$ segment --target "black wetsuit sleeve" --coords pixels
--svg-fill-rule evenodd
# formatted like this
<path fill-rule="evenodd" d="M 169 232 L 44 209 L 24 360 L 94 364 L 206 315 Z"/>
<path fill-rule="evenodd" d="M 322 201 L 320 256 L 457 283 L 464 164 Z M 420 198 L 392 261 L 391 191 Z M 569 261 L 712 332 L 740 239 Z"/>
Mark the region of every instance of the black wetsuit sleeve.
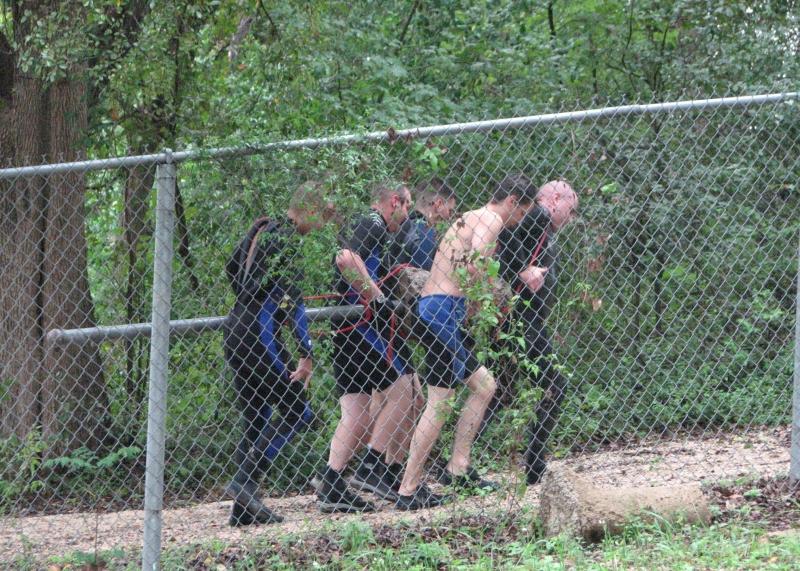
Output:
<path fill-rule="evenodd" d="M 341 249 L 348 249 L 359 255 L 364 261 L 380 243 L 382 238 L 385 233 L 385 227 L 372 215 L 363 216 L 353 225 L 348 235 L 340 235 L 339 240 Z"/>
<path fill-rule="evenodd" d="M 532 211 L 514 228 L 503 232 L 499 240 L 499 258 L 501 269 L 501 275 L 514 289 L 521 283 L 518 274 L 531 264 L 533 255 L 546 233 L 550 223 L 549 215 L 542 208 L 537 208 Z M 541 252 L 537 258 L 541 259 Z"/>

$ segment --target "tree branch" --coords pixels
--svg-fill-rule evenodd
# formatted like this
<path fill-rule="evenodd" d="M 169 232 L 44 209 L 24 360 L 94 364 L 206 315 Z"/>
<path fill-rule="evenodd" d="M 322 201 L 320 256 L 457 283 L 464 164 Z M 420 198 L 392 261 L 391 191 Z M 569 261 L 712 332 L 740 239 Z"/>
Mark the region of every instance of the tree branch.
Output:
<path fill-rule="evenodd" d="M 400 35 L 398 39 L 400 47 L 402 46 L 405 40 L 405 37 L 408 30 L 411 22 L 420 4 L 420 0 L 415 0 L 415 1 L 411 8 L 402 28 Z"/>
<path fill-rule="evenodd" d="M 277 39 L 281 39 L 281 35 L 279 29 L 269 13 L 263 4 L 263 0 L 258 0 L 258 8 L 265 16 L 269 22 L 272 28 L 274 34 Z"/>
<path fill-rule="evenodd" d="M 555 47 L 557 38 L 555 25 L 554 18 L 554 9 L 555 0 L 548 2 L 547 7 L 547 11 L 548 23 L 550 35 L 551 43 L 552 47 Z"/>
<path fill-rule="evenodd" d="M 236 30 L 228 46 L 227 55 L 228 53 L 228 59 L 232 64 L 237 59 L 240 45 L 249 32 L 253 21 L 254 21 L 254 17 L 248 15 L 241 18 Z"/>
<path fill-rule="evenodd" d="M 93 30 L 90 35 L 96 38 L 103 38 L 96 52 L 89 60 L 89 68 L 99 71 L 94 75 L 97 79 L 91 87 L 90 94 L 89 109 L 93 107 L 103 89 L 108 85 L 112 71 L 118 62 L 123 60 L 137 43 L 139 34 L 141 33 L 143 21 L 150 12 L 150 2 L 146 0 L 132 0 L 123 7 L 107 9 L 106 19 L 103 25 Z M 125 40 L 117 53 L 114 49 L 114 44 L 121 39 Z"/>

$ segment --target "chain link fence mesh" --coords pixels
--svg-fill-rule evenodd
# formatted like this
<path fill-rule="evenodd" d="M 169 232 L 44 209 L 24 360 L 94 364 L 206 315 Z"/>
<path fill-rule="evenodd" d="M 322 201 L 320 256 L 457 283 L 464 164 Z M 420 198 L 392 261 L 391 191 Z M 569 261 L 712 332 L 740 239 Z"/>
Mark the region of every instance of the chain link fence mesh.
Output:
<path fill-rule="evenodd" d="M 581 202 L 576 220 L 552 236 L 548 248 L 557 253 L 557 297 L 546 325 L 556 358 L 550 365 L 565 380 L 559 414 L 548 443 L 549 459 L 587 469 L 596 481 L 616 485 L 719 480 L 744 475 L 784 475 L 788 468 L 800 216 L 800 118 L 795 98 L 768 103 L 603 116 L 471 132 L 364 140 L 302 148 L 275 148 L 259 154 L 187 160 L 177 166 L 171 319 L 227 315 L 237 300 L 226 274 L 226 264 L 256 218 L 281 219 L 295 190 L 315 180 L 337 208 L 337 222 L 298 238 L 285 265 L 298 267 L 303 279 L 290 278 L 312 309 L 340 304 L 334 293 L 337 235 L 368 211 L 376 184 L 413 189 L 424 182 L 439 178 L 454 190 L 458 213 L 484 206 L 507 174 L 525 172 L 536 186 L 557 178 L 571 182 Z M 4 321 L 0 343 L 0 506 L 8 545 L 47 544 L 47 536 L 74 533 L 73 544 L 90 532 L 74 522 L 124 521 L 122 510 L 141 510 L 144 492 L 149 337 L 64 344 L 45 341 L 49 330 L 149 322 L 151 311 L 156 165 L 152 164 L 3 178 L 2 282 Z M 173 335 L 170 343 L 164 497 L 167 510 L 220 501 L 241 463 L 235 454 L 242 432 L 242 401 L 225 360 L 223 334 L 216 330 Z M 265 502 L 298 522 L 319 520 L 313 494 L 341 416 L 333 364 L 335 322 L 314 318 L 309 327 L 314 347 L 314 372 L 306 398 L 313 418 L 277 426 L 269 443 L 277 452 L 259 486 Z M 531 498 L 506 494 L 524 479 L 526 428 L 536 415 L 536 403 L 558 391 L 525 371 L 519 341 L 525 320 L 503 344 L 483 319 L 475 350 L 497 377 L 504 405 L 478 434 L 472 461 L 488 478 L 506 485 L 499 493 L 455 501 L 441 510 L 459 510 L 466 500 L 479 511 L 524 505 Z M 434 453 L 427 481 L 438 491 L 434 468 L 451 455 L 457 417 L 468 391 L 461 389 Z M 392 343 L 424 377 L 427 346 L 392 330 Z M 300 349 L 283 296 L 277 302 L 290 371 Z M 241 350 L 254 356 L 269 345 L 261 312 L 256 335 L 243 336 Z M 72 521 L 38 518 L 39 526 L 26 527 L 32 516 L 75 514 Z M 345 356 L 365 373 L 369 356 L 356 352 Z M 272 423 L 290 416 L 275 400 Z M 265 401 L 251 420 L 263 424 L 268 414 Z M 226 523 L 228 504 L 214 512 L 214 519 Z M 487 305 L 483 318 L 504 320 Z M 379 512 L 392 511 L 392 502 L 377 501 Z M 348 464 L 358 467 L 361 451 Z M 503 327 L 518 320 L 514 311 Z"/>

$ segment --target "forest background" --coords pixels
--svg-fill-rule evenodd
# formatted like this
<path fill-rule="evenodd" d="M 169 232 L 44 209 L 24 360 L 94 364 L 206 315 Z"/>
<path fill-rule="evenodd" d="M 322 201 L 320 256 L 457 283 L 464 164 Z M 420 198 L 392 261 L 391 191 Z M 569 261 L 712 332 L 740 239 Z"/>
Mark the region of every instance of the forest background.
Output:
<path fill-rule="evenodd" d="M 181 149 L 199 149 L 625 104 L 797 90 L 800 73 L 800 7 L 795 0 L 743 2 L 721 0 L 559 1 L 464 0 L 324 2 L 86 0 L 72 1 L 3 0 L 0 4 L 0 165 L 5 167 Z M 224 314 L 233 301 L 221 267 L 253 217 L 282 209 L 294 188 L 308 178 L 327 177 L 344 212 L 362 209 L 371 183 L 388 178 L 413 183 L 436 174 L 455 184 L 463 208 L 479 203 L 499 174 L 523 167 L 538 181 L 564 175 L 582 189 L 582 220 L 563 240 L 565 284 L 556 317 L 560 351 L 573 382 L 555 447 L 558 454 L 633 436 L 785 423 L 789 420 L 800 198 L 800 122 L 796 106 L 590 123 L 525 132 L 299 151 L 278 151 L 247 158 L 185 163 L 178 168 L 178 234 L 173 319 Z M 155 168 L 143 166 L 108 171 L 0 181 L 0 297 L 4 318 L 0 341 L 0 510 L 62 509 L 64 500 L 86 504 L 129 502 L 142 494 L 148 342 L 52 349 L 43 342 L 46 330 L 149 321 Z M 180 498 L 205 498 L 226 478 L 238 422 L 217 335 L 173 343 L 169 414 L 167 491 Z M 293 467 L 271 481 L 277 494 L 301 486 L 319 465 L 337 413 L 323 338 L 314 397 L 321 429 L 298 440 L 282 461 Z M 332 235 L 308 243 L 305 263 L 310 294 L 330 288 Z M 517 445 L 500 422 L 485 460 L 495 461 Z"/>

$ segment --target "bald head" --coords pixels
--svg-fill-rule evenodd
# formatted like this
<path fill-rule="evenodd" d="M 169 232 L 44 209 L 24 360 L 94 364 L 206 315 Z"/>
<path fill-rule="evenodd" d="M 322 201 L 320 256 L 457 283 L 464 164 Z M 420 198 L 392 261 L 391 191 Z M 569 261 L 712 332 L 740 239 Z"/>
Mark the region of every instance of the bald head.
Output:
<path fill-rule="evenodd" d="M 558 230 L 564 226 L 572 220 L 576 214 L 578 203 L 578 199 L 577 195 L 570 185 L 566 181 L 560 180 L 555 180 L 546 183 L 539 188 L 537 195 L 537 202 L 550 213 L 551 221 L 554 230 Z"/>

